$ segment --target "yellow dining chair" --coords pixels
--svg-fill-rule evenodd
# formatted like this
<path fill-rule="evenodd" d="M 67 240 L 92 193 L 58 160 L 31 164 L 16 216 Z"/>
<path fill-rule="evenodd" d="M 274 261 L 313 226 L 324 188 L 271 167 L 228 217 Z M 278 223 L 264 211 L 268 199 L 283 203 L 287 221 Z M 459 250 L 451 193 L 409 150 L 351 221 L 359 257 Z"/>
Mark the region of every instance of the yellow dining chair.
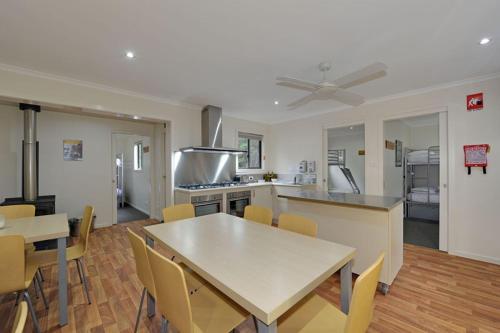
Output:
<path fill-rule="evenodd" d="M 20 204 L 21 205 L 0 206 L 0 215 L 4 215 L 6 219 L 15 219 L 29 217 L 34 217 L 36 209 L 34 205 Z M 25 244 L 25 249 L 31 252 L 35 251 L 35 246 L 31 243 L 27 243 L 29 244 Z"/>
<path fill-rule="evenodd" d="M 368 328 L 373 315 L 373 301 L 383 263 L 384 256 L 382 253 L 375 262 L 359 276 L 355 283 L 350 308 L 349 315 L 345 314 L 320 296 L 313 293 L 310 294 L 291 309 L 278 319 L 278 332 L 283 333 L 287 332 L 292 333 L 304 333 L 308 332 L 313 333 L 319 332 L 340 333 L 364 333 Z"/>
<path fill-rule="evenodd" d="M 162 210 L 164 221 L 164 223 L 176 221 L 195 217 L 195 212 L 193 204 L 180 204 L 167 207 Z M 175 256 L 172 256 L 171 260 L 175 260 Z"/>
<path fill-rule="evenodd" d="M 20 218 L 33 217 L 35 216 L 36 208 L 34 205 L 24 204 L 19 204 L 21 205 L 0 206 L 0 215 L 4 215 L 6 219 L 16 219 Z M 33 243 L 25 243 L 25 250 L 29 253 L 35 252 L 36 248 Z M 41 270 L 40 269 L 36 272 L 40 275 L 39 276 L 40 281 L 45 281 Z"/>
<path fill-rule="evenodd" d="M 35 206 L 33 205 L 22 204 L 20 205 L 19 205 L 0 206 L 0 215 L 4 215 L 6 219 L 14 219 L 26 217 L 31 217 L 35 216 Z"/>
<path fill-rule="evenodd" d="M 144 287 L 142 293 L 135 326 L 134 332 L 137 332 L 144 299 L 146 291 L 155 298 L 156 298 L 155 286 L 147 254 L 147 248 L 145 240 L 128 228 L 127 227 L 128 236 L 134 256 L 136 265 L 136 271 L 139 279 Z M 204 283 L 203 279 L 193 272 L 188 269 L 183 263 L 179 265 L 185 270 L 186 281 L 188 288 L 191 292 L 197 291 Z"/>
<path fill-rule="evenodd" d="M 23 302 L 19 303 L 18 308 L 11 332 L 14 333 L 23 333 L 27 317 L 27 313 L 28 309 L 26 301 L 21 301 Z"/>
<path fill-rule="evenodd" d="M 84 208 L 84 213 L 81 224 L 79 237 L 77 243 L 71 246 L 66 248 L 66 258 L 68 262 L 74 260 L 76 263 L 81 283 L 83 284 L 84 290 L 87 298 L 88 304 L 92 304 L 89 293 L 87 279 L 84 270 L 84 264 L 83 260 L 88 248 L 88 240 L 92 221 L 94 213 L 94 209 L 91 205 Z M 57 250 L 45 250 L 41 251 L 36 251 L 28 256 L 29 258 L 40 266 L 43 266 L 57 264 Z"/>
<path fill-rule="evenodd" d="M 18 300 L 22 296 L 26 301 L 30 311 L 36 333 L 40 333 L 40 328 L 36 313 L 29 295 L 28 289 L 33 280 L 35 290 L 38 287 L 42 297 L 47 310 L 48 306 L 45 296 L 41 287 L 35 276 L 38 267 L 36 263 L 30 260 L 26 257 L 24 248 L 25 244 L 24 237 L 20 235 L 10 235 L 6 236 L 0 236 L 0 294 L 16 292 Z"/>
<path fill-rule="evenodd" d="M 128 236 L 132 249 L 135 261 L 136 267 L 136 272 L 140 281 L 144 287 L 142 293 L 135 326 L 134 332 L 137 332 L 138 327 L 144 299 L 147 292 L 155 298 L 156 298 L 155 288 L 152 274 L 147 255 L 146 244 L 144 240 L 139 236 L 128 228 L 127 227 Z"/>
<path fill-rule="evenodd" d="M 309 236 L 313 237 L 317 237 L 317 224 L 310 219 L 302 216 L 290 214 L 283 213 L 279 215 L 278 228 L 287 230 Z"/>
<path fill-rule="evenodd" d="M 167 333 L 169 322 L 177 329 L 179 333 L 222 333 L 231 331 L 245 320 L 248 315 L 247 312 L 220 293 L 211 287 L 205 287 L 189 296 L 185 278 L 184 277 L 184 272 L 178 264 L 164 257 L 154 250 L 148 247 L 147 252 L 155 284 L 158 308 L 162 315 L 162 325 L 161 332 Z"/>
<path fill-rule="evenodd" d="M 168 207 L 164 208 L 162 212 L 163 214 L 164 221 L 165 223 L 184 219 L 193 218 L 195 217 L 195 213 L 194 206 L 191 204 L 177 204 L 179 205 L 175 205 Z"/>
<path fill-rule="evenodd" d="M 273 215 L 272 210 L 266 207 L 263 207 L 255 205 L 248 205 L 245 207 L 244 214 L 244 219 L 251 220 L 251 221 L 267 225 L 272 225 L 272 219 Z"/>

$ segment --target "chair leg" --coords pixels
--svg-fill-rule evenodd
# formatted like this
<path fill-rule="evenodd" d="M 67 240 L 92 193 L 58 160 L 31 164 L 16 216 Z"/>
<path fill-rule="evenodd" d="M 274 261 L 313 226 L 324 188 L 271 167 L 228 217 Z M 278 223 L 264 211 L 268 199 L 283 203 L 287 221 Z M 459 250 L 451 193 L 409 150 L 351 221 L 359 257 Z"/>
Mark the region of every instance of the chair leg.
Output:
<path fill-rule="evenodd" d="M 75 259 L 75 260 L 77 267 L 78 272 L 80 280 L 81 283 L 83 284 L 82 272 L 79 264 L 79 259 Z"/>
<path fill-rule="evenodd" d="M 16 297 L 15 306 L 18 306 L 21 295 L 21 292 L 16 292 Z"/>
<path fill-rule="evenodd" d="M 143 303 L 146 293 L 146 288 L 143 288 L 142 294 L 141 296 L 140 303 L 137 315 L 135 327 L 134 332 L 135 333 L 137 332 L 140 320 L 141 310 L 142 312 Z"/>
<path fill-rule="evenodd" d="M 26 301 L 31 314 L 32 319 L 34 328 L 36 333 L 41 333 L 41 332 L 38 320 L 36 316 L 36 312 L 35 311 L 28 292 L 26 289 L 23 293 L 24 298 Z"/>
<path fill-rule="evenodd" d="M 45 279 L 42 271 L 41 268 L 38 268 L 37 272 L 42 282 L 45 282 Z"/>
<path fill-rule="evenodd" d="M 35 277 L 34 282 L 34 287 L 36 291 L 37 287 L 39 287 L 38 288 L 42 297 L 42 299 L 44 303 L 46 309 L 48 309 L 49 308 L 48 303 L 44 294 L 40 281 Z"/>
<path fill-rule="evenodd" d="M 33 287 L 36 300 L 37 299 L 39 299 L 38 288 L 37 290 L 36 283 L 33 283 Z M 35 273 L 35 277 L 33 281 L 35 282 L 36 280 L 36 275 Z"/>
<path fill-rule="evenodd" d="M 160 332 L 163 333 L 167 333 L 168 331 L 168 327 L 169 323 L 167 319 L 163 316 L 161 318 L 161 328 Z"/>
<path fill-rule="evenodd" d="M 83 259 L 81 258 L 79 259 L 77 259 L 77 266 L 78 264 L 80 265 L 81 275 L 83 282 L 83 286 L 87 297 L 88 303 L 89 304 L 91 304 L 91 301 L 88 289 L 88 285 L 84 270 L 84 268 Z"/>

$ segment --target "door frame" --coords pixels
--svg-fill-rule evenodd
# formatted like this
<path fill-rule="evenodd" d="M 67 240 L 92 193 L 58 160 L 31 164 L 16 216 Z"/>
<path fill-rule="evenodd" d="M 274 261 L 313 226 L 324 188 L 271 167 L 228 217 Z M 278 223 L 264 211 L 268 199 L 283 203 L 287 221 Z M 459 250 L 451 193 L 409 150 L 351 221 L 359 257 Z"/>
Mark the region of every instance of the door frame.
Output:
<path fill-rule="evenodd" d="M 322 135 L 322 173 L 320 189 L 328 191 L 328 130 L 335 129 L 343 128 L 353 126 L 358 126 L 363 125 L 364 129 L 364 145 L 366 150 L 366 121 L 362 120 L 352 120 L 354 121 L 339 122 L 334 125 L 329 125 L 323 126 Z M 366 176 L 367 160 L 365 157 L 365 164 L 364 168 L 365 176 L 365 182 L 364 187 L 366 192 Z"/>
<path fill-rule="evenodd" d="M 156 193 L 152 189 L 153 183 L 154 185 L 156 181 L 155 168 L 156 161 L 154 141 L 154 135 L 152 138 L 151 134 L 147 135 L 142 133 L 138 133 L 130 131 L 112 131 L 111 134 L 111 176 L 112 182 L 111 180 L 112 210 L 112 225 L 117 224 L 117 211 L 116 182 L 116 178 L 115 157 L 117 153 L 115 146 L 116 135 L 126 135 L 148 137 L 150 141 L 150 167 L 149 174 L 150 172 L 149 183 L 149 216 L 152 217 L 156 203 Z"/>
<path fill-rule="evenodd" d="M 450 158 L 449 153 L 451 151 L 448 124 L 448 107 L 438 107 L 434 108 L 413 110 L 406 112 L 385 116 L 380 118 L 378 132 L 381 134 L 380 139 L 380 146 L 383 147 L 384 135 L 384 123 L 388 121 L 433 114 L 439 115 L 439 134 L 440 156 L 440 188 L 439 227 L 439 251 L 448 252 L 450 247 L 449 242 L 450 237 L 449 210 L 449 198 L 450 188 L 449 179 L 450 175 L 449 162 Z M 384 151 L 383 148 L 378 150 L 378 157 L 379 163 L 382 167 L 379 168 L 379 179 L 384 181 L 384 160 L 383 155 Z M 382 193 L 383 195 L 383 186 Z"/>

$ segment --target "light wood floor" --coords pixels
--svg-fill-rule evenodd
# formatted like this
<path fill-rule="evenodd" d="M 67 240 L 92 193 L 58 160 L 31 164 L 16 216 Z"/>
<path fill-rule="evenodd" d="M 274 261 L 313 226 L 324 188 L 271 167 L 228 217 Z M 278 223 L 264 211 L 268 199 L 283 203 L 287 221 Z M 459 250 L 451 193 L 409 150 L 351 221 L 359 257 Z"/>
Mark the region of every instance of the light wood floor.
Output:
<path fill-rule="evenodd" d="M 468 332 L 500 332 L 500 266 L 480 262 L 452 256 L 433 250 L 405 244 L 404 253 L 404 265 L 387 296 L 376 294 L 374 316 L 369 332 Z M 44 288 L 51 304 L 48 312 L 44 309 L 41 300 L 35 300 L 38 316 L 43 332 L 132 332 L 142 287 L 136 276 L 133 258 L 125 232 L 127 225 L 137 231 L 142 225 L 156 223 L 152 220 L 121 224 L 103 229 L 99 229 L 92 233 L 90 239 L 90 250 L 85 259 L 87 273 L 89 277 L 92 305 L 87 305 L 74 263 L 69 263 L 69 325 L 62 328 L 58 327 L 57 282 L 57 267 L 44 268 L 45 281 Z M 0 296 L 0 332 L 9 332 L 14 316 L 14 295 Z M 338 306 L 339 302 L 339 276 L 334 275 L 322 284 L 317 290 L 319 294 Z M 150 320 L 143 314 L 140 332 L 159 332 L 159 316 Z M 254 332 L 253 323 L 249 320 L 239 327 L 239 331 L 245 333 Z M 24 332 L 33 332 L 30 319 Z"/>

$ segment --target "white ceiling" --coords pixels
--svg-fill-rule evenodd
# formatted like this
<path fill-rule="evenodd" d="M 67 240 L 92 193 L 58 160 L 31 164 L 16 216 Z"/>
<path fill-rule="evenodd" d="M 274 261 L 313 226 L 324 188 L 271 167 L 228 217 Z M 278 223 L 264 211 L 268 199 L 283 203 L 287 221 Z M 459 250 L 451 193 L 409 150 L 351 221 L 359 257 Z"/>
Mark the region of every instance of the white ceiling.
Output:
<path fill-rule="evenodd" d="M 423 0 L 413 1 L 389 0 L 369 1 L 279 0 L 257 1 L 227 0 L 195 1 L 152 0 L 148 1 L 124 0 L 98 0 L 76 1 L 54 0 L 37 1 L 21 0 L 2 0 L 0 14 L 0 62 L 67 77 L 106 85 L 145 94 L 197 105 L 211 104 L 220 105 L 228 115 L 266 122 L 277 122 L 306 115 L 333 110 L 342 106 L 336 102 L 320 101 L 292 111 L 286 110 L 286 104 L 300 97 L 305 93 L 275 85 L 275 76 L 286 75 L 316 81 L 321 78 L 316 68 L 318 62 L 331 60 L 334 65 L 327 78 L 333 79 L 376 61 L 384 62 L 389 68 L 387 77 L 351 89 L 370 99 L 500 71 L 500 0 Z M 481 48 L 477 43 L 482 36 L 492 36 L 493 44 Z M 138 57 L 132 61 L 124 57 L 125 50 L 133 50 Z M 273 100 L 279 100 L 281 105 L 275 106 Z"/>
<path fill-rule="evenodd" d="M 364 135 L 364 125 L 356 125 L 352 126 L 342 127 L 336 128 L 332 128 L 328 129 L 328 136 L 329 138 L 336 137 L 341 137 L 351 135 Z"/>

